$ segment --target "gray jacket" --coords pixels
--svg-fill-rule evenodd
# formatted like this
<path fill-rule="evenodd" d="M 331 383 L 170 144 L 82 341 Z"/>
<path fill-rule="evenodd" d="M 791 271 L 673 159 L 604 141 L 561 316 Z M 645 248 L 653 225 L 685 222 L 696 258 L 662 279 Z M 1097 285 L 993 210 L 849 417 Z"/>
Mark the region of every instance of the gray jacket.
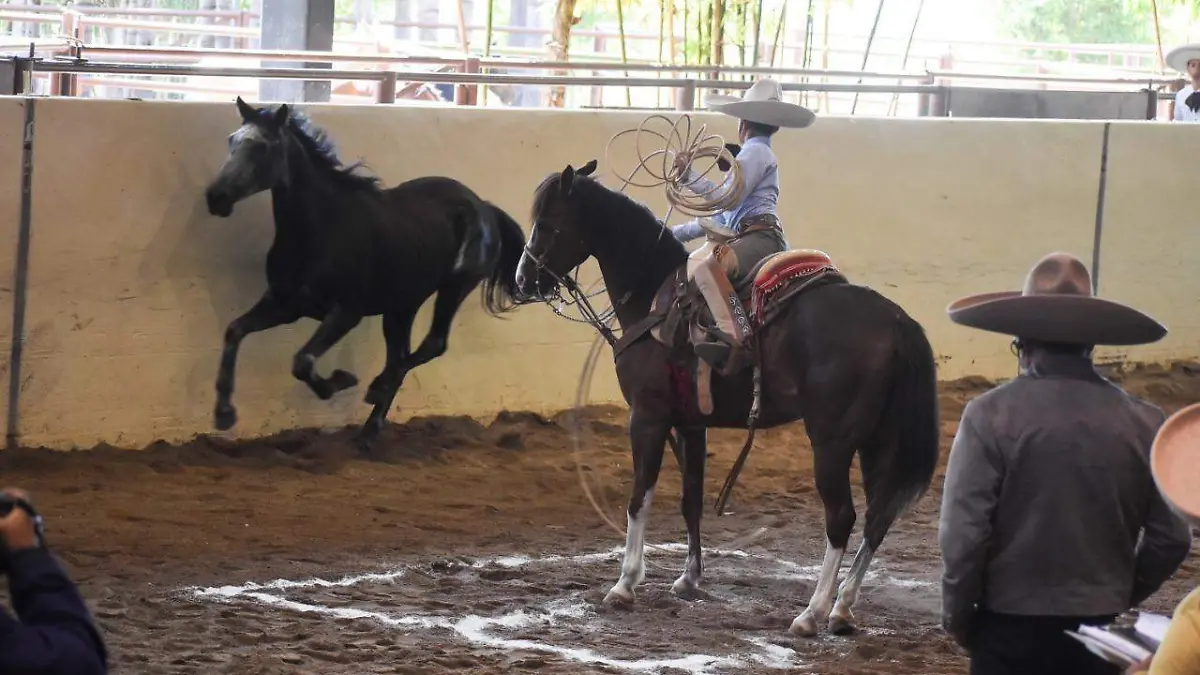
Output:
<path fill-rule="evenodd" d="M 1119 614 L 1148 598 L 1180 567 L 1191 547 L 1189 524 L 1165 504 L 1148 469 L 1152 439 L 1166 417 L 1160 409 L 1128 394 L 1099 375 L 1088 358 L 1055 354 L 1039 359 L 1036 368 L 980 396 L 965 407 L 946 470 L 939 534 L 943 560 L 943 627 L 956 637 L 966 635 L 976 610 L 1021 615 L 1088 617 Z"/>

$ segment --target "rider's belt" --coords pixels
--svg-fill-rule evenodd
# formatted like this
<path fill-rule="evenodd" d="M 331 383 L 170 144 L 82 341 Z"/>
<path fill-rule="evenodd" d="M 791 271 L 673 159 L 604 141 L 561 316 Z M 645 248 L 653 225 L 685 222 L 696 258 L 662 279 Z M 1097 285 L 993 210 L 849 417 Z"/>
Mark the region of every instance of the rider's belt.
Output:
<path fill-rule="evenodd" d="M 776 215 L 767 213 L 753 216 L 741 219 L 739 222 L 741 234 L 747 234 L 758 231 L 777 230 L 782 229 L 779 219 Z"/>

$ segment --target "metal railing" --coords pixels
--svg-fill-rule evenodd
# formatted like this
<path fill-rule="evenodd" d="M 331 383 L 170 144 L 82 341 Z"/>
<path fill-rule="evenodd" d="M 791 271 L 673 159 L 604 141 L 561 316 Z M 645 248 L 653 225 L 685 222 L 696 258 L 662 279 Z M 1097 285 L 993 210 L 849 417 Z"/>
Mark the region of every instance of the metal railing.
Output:
<path fill-rule="evenodd" d="M 677 92 L 675 108 L 679 110 L 695 110 L 697 92 L 702 89 L 741 90 L 750 88 L 752 82 L 705 78 L 651 78 L 465 73 L 437 72 L 402 73 L 395 71 L 345 70 L 305 67 L 258 67 L 248 68 L 161 64 L 109 63 L 63 58 L 48 60 L 36 58 L 10 58 L 16 69 L 13 94 L 26 94 L 31 76 L 37 73 L 127 75 L 243 77 L 269 79 L 294 79 L 312 81 L 351 80 L 371 81 L 379 84 L 378 103 L 395 103 L 395 86 L 401 76 L 431 82 L 449 83 L 471 87 L 494 84 L 554 86 L 615 86 L 637 88 L 651 87 L 671 89 Z M 939 95 L 945 87 L 932 84 L 874 84 L 813 82 L 805 83 L 785 82 L 780 84 L 785 91 L 896 93 Z M 531 68 L 557 69 L 561 66 L 581 66 L 577 64 L 524 64 Z M 811 71 L 815 75 L 863 76 L 859 73 L 826 73 Z M 907 79 L 930 80 L 926 75 L 907 75 Z M 896 78 L 899 74 L 874 74 L 882 78 Z M 337 60 L 326 53 L 325 60 Z"/>

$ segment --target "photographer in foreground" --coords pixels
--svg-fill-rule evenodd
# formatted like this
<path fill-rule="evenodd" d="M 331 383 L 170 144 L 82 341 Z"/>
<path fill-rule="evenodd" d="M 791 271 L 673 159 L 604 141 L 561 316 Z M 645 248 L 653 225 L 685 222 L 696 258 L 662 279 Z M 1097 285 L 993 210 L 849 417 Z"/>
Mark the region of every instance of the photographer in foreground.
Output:
<path fill-rule="evenodd" d="M 0 673 L 7 675 L 94 675 L 107 673 L 107 653 L 101 637 L 81 596 L 63 569 L 45 547 L 40 519 L 25 493 L 18 490 L 5 490 L 0 496 L 0 571 L 8 577 L 11 601 L 16 615 L 15 619 L 0 608 Z"/>

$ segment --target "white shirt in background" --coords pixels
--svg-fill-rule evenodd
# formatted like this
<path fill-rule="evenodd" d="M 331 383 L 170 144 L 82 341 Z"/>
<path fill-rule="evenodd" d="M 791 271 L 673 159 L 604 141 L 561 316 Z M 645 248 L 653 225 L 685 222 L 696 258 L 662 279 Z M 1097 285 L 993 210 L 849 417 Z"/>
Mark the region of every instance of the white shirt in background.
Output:
<path fill-rule="evenodd" d="M 1191 122 L 1200 122 L 1200 113 L 1192 111 L 1186 104 L 1186 99 L 1196 91 L 1191 85 L 1187 85 L 1177 92 L 1175 99 L 1174 116 L 1174 121 Z"/>

